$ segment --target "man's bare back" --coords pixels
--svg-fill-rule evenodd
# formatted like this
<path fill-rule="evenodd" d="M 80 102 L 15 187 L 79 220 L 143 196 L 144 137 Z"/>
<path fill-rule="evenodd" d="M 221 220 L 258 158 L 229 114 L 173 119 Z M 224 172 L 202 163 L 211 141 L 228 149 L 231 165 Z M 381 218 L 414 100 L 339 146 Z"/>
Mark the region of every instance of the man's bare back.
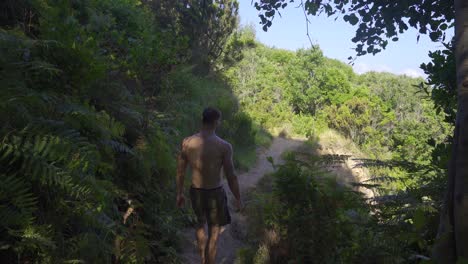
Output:
<path fill-rule="evenodd" d="M 217 136 L 216 134 L 212 133 L 206 134 L 201 132 L 184 139 L 182 146 L 182 152 L 185 156 L 191 168 L 192 180 L 192 186 L 196 188 L 210 189 L 218 187 L 221 185 L 221 174 L 220 176 L 221 169 L 228 161 L 229 157 L 227 157 L 231 148 L 230 144 Z"/>

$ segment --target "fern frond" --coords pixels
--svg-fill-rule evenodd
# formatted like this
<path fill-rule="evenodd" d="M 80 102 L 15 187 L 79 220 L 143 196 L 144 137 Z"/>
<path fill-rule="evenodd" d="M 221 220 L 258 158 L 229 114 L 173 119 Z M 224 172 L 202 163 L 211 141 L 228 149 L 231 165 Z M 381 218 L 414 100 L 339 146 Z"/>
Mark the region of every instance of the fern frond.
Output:
<path fill-rule="evenodd" d="M 109 263 L 111 259 L 107 259 L 111 254 L 111 248 L 109 248 L 110 243 L 105 239 L 101 239 L 96 232 L 84 232 L 76 235 L 69 238 L 65 241 L 69 252 L 67 252 L 68 258 L 67 262 L 72 263 L 90 263 L 92 259 L 101 263 Z"/>
<path fill-rule="evenodd" d="M 151 253 L 148 239 L 146 237 L 150 234 L 147 226 L 139 221 L 133 222 L 133 230 L 129 229 L 124 234 L 124 239 L 120 244 L 120 259 L 125 263 L 139 263 L 144 262 L 144 259 L 148 257 Z"/>
<path fill-rule="evenodd" d="M 53 186 L 57 187 L 74 198 L 85 197 L 89 193 L 88 189 L 74 183 L 73 178 L 68 170 L 62 166 L 68 159 L 72 151 L 71 147 L 59 137 L 50 135 L 40 136 L 36 135 L 31 138 L 26 136 L 22 137 L 14 136 L 10 136 L 8 141 L 6 139 L 0 147 L 0 164 L 7 163 L 7 166 L 17 164 L 18 174 L 29 175 L 31 180 L 41 183 L 43 185 Z"/>
<path fill-rule="evenodd" d="M 100 142 L 104 145 L 110 146 L 115 152 L 121 153 L 125 153 L 134 155 L 134 154 L 133 150 L 126 145 L 120 142 L 113 140 L 103 140 Z"/>
<path fill-rule="evenodd" d="M 44 61 L 35 60 L 35 61 L 20 62 L 14 63 L 14 65 L 20 68 L 24 68 L 24 69 L 32 72 L 38 74 L 43 74 L 45 73 L 52 76 L 56 76 L 60 74 L 62 71 L 52 64 Z"/>
<path fill-rule="evenodd" d="M 60 111 L 65 115 L 66 122 L 72 125 L 76 129 L 87 132 L 94 137 L 106 139 L 111 139 L 120 138 L 125 132 L 125 127 L 123 124 L 116 120 L 105 111 L 96 111 L 96 108 L 86 103 L 82 104 L 78 104 L 73 102 L 69 102 L 60 107 Z"/>
<path fill-rule="evenodd" d="M 31 191 L 30 185 L 16 175 L 10 175 L 0 174 L 0 180 L 2 183 L 0 186 L 0 226 L 7 229 L 22 227 L 26 226 L 32 223 L 34 219 L 33 213 L 37 210 L 37 200 Z"/>
<path fill-rule="evenodd" d="M 409 172 L 413 172 L 426 170 L 426 172 L 430 166 L 426 165 L 422 165 L 412 162 L 400 160 L 385 160 L 367 159 L 363 159 L 359 158 L 361 159 L 352 159 L 359 162 L 356 166 L 357 167 L 364 167 L 391 168 L 389 169 L 396 168 L 403 168 Z"/>

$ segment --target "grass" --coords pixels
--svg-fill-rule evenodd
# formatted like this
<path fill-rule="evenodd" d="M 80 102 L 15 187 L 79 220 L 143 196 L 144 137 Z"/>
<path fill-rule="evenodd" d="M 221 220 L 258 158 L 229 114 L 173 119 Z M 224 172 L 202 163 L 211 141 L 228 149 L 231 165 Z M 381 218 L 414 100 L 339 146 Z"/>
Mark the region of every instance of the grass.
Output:
<path fill-rule="evenodd" d="M 345 138 L 336 131 L 332 129 L 327 129 L 321 133 L 318 137 L 318 142 L 319 140 L 321 146 L 325 146 L 328 148 L 332 149 L 337 153 L 343 154 L 348 153 L 352 153 L 353 156 L 358 157 L 367 157 L 354 142 L 350 139 Z"/>

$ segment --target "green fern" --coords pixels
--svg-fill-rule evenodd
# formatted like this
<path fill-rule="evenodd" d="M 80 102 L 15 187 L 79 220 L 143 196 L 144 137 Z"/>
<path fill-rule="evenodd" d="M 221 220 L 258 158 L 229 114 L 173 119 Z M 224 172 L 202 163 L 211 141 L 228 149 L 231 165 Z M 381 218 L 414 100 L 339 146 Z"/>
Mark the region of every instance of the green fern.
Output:
<path fill-rule="evenodd" d="M 11 136 L 3 141 L 0 151 L 3 154 L 0 158 L 0 162 L 6 162 L 9 166 L 13 165 L 18 168 L 17 173 L 21 174 L 25 177 L 30 179 L 34 182 L 38 182 L 44 185 L 48 185 L 52 187 L 56 187 L 75 198 L 85 197 L 90 191 L 74 183 L 73 177 L 69 173 L 66 168 L 60 167 L 71 155 L 72 148 L 63 142 L 60 137 L 46 135 L 41 137 L 37 135 L 31 138 L 25 137 Z"/>
<path fill-rule="evenodd" d="M 0 29 L 0 117 L 3 123 L 0 129 L 0 245 L 0 262 L 73 263 L 111 263 L 116 237 L 122 236 L 121 263 L 157 262 L 160 256 L 168 256 L 175 241 L 169 230 L 174 230 L 174 222 L 157 215 L 171 215 L 175 212 L 168 204 L 170 188 L 152 195 L 157 188 L 170 186 L 169 172 L 173 171 L 172 150 L 166 141 L 155 113 L 150 112 L 140 90 L 145 79 L 141 76 L 154 76 L 145 68 L 155 61 L 155 53 L 159 53 L 159 42 L 148 26 L 154 24 L 153 17 L 143 5 L 130 1 L 111 0 L 101 1 L 89 0 L 78 2 L 20 1 L 35 19 L 27 23 L 33 30 L 25 34 L 19 24 L 7 30 Z M 131 196 L 140 213 L 134 215 L 127 225 L 122 224 L 122 214 L 117 202 Z M 149 143 L 147 148 L 136 147 L 139 140 Z M 95 29 L 101 26 L 110 26 L 104 32 Z M 13 8 L 17 2 L 11 1 Z"/>
<path fill-rule="evenodd" d="M 17 175 L 10 175 L 0 174 L 0 182 L 3 182 L 0 186 L 0 226 L 4 229 L 16 229 L 23 228 L 33 223 L 34 219 L 34 213 L 37 209 L 37 198 L 32 194 L 30 185 L 27 183 Z"/>

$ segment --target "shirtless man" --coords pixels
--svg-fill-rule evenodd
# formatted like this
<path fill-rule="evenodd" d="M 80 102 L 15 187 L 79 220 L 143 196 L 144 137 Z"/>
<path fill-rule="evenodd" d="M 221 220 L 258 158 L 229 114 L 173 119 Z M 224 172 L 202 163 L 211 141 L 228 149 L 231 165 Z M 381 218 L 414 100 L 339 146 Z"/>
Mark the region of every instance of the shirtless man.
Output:
<path fill-rule="evenodd" d="M 177 206 L 182 208 L 185 202 L 184 191 L 184 179 L 187 165 L 191 166 L 192 181 L 192 185 L 190 189 L 190 196 L 193 209 L 197 218 L 196 235 L 198 246 L 202 264 L 215 264 L 216 244 L 221 227 L 230 223 L 231 221 L 227 203 L 227 197 L 221 183 L 221 177 L 220 172 L 222 166 L 230 189 L 236 199 L 235 204 L 237 210 L 241 210 L 241 205 L 239 187 L 237 177 L 234 171 L 233 161 L 232 157 L 233 153 L 231 144 L 217 136 L 215 133 L 216 128 L 220 123 L 221 117 L 221 113 L 216 109 L 208 107 L 203 112 L 203 125 L 200 132 L 184 139 L 182 143 L 181 151 L 178 157 L 177 177 L 176 181 L 177 187 Z M 205 232 L 205 224 L 208 224 L 208 238 Z"/>

